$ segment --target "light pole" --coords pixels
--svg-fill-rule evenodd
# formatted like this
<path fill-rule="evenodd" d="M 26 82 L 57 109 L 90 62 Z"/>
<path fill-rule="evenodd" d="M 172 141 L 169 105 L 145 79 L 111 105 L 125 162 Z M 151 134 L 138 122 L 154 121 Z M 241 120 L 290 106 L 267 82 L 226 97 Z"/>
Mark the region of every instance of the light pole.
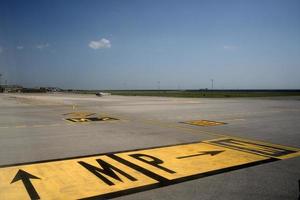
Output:
<path fill-rule="evenodd" d="M 211 87 L 213 90 L 214 86 L 214 79 L 211 79 Z"/>

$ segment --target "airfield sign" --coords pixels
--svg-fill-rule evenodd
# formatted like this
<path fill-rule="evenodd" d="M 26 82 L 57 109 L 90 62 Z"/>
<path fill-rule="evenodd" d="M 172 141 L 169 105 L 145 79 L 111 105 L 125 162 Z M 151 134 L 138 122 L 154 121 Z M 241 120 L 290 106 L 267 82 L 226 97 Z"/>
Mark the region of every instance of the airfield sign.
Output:
<path fill-rule="evenodd" d="M 299 149 L 233 138 L 218 138 L 220 139 L 183 144 L 158 147 L 127 151 L 117 152 L 63 159 L 35 162 L 0 167 L 0 177 L 1 199 L 76 199 L 111 198 L 173 184 L 239 169 L 265 163 L 272 162 L 291 157 L 299 156 Z"/>

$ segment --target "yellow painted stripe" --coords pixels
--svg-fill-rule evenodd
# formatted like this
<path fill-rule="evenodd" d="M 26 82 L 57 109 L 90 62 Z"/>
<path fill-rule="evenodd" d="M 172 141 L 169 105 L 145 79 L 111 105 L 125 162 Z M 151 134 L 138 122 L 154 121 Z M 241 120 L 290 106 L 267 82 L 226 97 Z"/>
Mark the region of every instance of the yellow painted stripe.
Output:
<path fill-rule="evenodd" d="M 68 113 L 62 114 L 68 116 L 71 118 L 84 118 L 95 114 L 97 113 L 85 112 L 70 112 L 72 113 Z"/>
<path fill-rule="evenodd" d="M 239 140 L 232 138 L 218 138 L 218 139 L 192 143 L 120 152 L 82 157 L 23 164 L 18 164 L 11 166 L 4 166 L 0 167 L 0 199 L 28 199 L 32 198 L 51 199 L 76 199 L 94 197 L 110 198 L 184 181 L 255 165 L 287 158 L 294 156 L 299 156 L 299 149 L 267 144 L 246 140 Z"/>
<path fill-rule="evenodd" d="M 214 126 L 227 124 L 223 122 L 212 121 L 208 120 L 192 120 L 194 121 L 190 121 L 184 122 L 184 123 L 192 125 L 203 126 Z"/>
<path fill-rule="evenodd" d="M 233 149 L 241 151 L 248 152 L 256 154 L 279 159 L 285 159 L 299 156 L 300 149 L 297 148 L 274 144 L 258 141 L 247 140 L 247 139 L 236 138 L 228 137 L 230 138 L 225 138 L 217 139 L 206 141 L 205 142 L 216 145 Z"/>

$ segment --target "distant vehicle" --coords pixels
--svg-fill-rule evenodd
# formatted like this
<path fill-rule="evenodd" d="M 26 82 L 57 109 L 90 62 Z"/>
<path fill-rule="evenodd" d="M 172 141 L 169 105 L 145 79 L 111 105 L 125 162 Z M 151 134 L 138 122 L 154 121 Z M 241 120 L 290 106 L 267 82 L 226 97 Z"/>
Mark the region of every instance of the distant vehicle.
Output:
<path fill-rule="evenodd" d="M 97 94 L 96 92 L 96 96 L 100 96 L 99 97 L 103 96 L 103 93 L 102 92 L 98 92 Z"/>
<path fill-rule="evenodd" d="M 103 96 L 107 96 L 111 94 L 109 93 L 100 92 L 96 93 L 96 96 L 102 97 Z"/>

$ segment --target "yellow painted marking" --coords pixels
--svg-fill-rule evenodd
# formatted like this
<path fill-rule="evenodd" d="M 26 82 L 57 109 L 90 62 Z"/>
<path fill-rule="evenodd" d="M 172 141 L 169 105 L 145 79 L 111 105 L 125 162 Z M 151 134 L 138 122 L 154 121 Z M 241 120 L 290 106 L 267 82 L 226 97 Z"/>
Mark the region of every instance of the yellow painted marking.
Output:
<path fill-rule="evenodd" d="M 96 113 L 86 112 L 70 112 L 72 113 L 68 113 L 62 114 L 69 117 L 70 118 L 86 118 L 86 117 L 94 115 Z"/>
<path fill-rule="evenodd" d="M 112 121 L 117 120 L 119 119 L 108 117 L 88 117 L 84 118 L 66 118 L 65 120 L 72 122 L 86 122 L 101 121 Z"/>
<path fill-rule="evenodd" d="M 199 134 L 199 133 L 202 134 L 210 135 L 220 137 L 226 137 L 229 135 L 222 133 L 222 134 L 214 132 L 201 129 L 200 131 L 199 129 L 197 130 L 189 127 L 183 126 L 182 126 L 179 124 L 171 123 L 167 123 L 154 120 L 146 120 L 140 119 L 137 121 L 141 121 L 141 122 L 154 125 L 166 128 L 173 128 L 185 131 L 187 132 Z M 232 137 L 231 135 L 230 137 Z"/>
<path fill-rule="evenodd" d="M 209 143 L 212 144 L 225 147 L 242 151 L 249 152 L 256 154 L 275 158 L 280 159 L 284 159 L 298 156 L 299 154 L 299 149 L 291 147 L 287 147 L 285 146 L 272 144 L 263 142 L 253 141 L 245 139 L 227 138 L 224 138 L 220 139 L 210 140 Z"/>
<path fill-rule="evenodd" d="M 206 120 L 195 120 L 191 121 L 188 121 L 183 123 L 194 125 L 201 126 L 214 126 L 226 124 L 227 123 L 221 122 L 212 121 Z"/>
<path fill-rule="evenodd" d="M 69 118 L 65 120 L 67 120 L 73 122 L 89 122 L 89 120 L 84 118 Z"/>
<path fill-rule="evenodd" d="M 119 154 L 120 157 L 131 162 L 143 167 L 170 180 L 208 172 L 226 168 L 245 164 L 257 161 L 267 160 L 269 158 L 266 157 L 252 154 L 229 149 L 220 147 L 217 147 L 214 145 L 202 143 L 198 143 L 194 144 L 179 146 L 168 147 L 161 149 L 152 149 L 126 153 Z M 159 168 L 150 164 L 145 161 L 138 160 L 132 156 L 136 154 L 147 155 L 139 157 L 146 160 L 151 161 L 151 158 L 147 156 L 152 156 L 164 161 L 160 166 L 164 168 Z M 208 151 L 220 151 L 220 153 L 214 156 L 208 155 L 202 155 L 180 159 L 177 157 L 181 157 L 198 154 L 202 152 L 206 152 Z M 166 169 L 173 171 L 177 173 L 172 173 Z"/>
<path fill-rule="evenodd" d="M 31 182 L 41 199 L 76 199 L 108 193 L 155 183 L 156 181 L 137 171 L 105 156 L 98 156 L 96 157 L 86 158 L 62 161 L 37 164 L 13 167 L 11 167 L 0 169 L 0 199 L 29 199 L 29 195 L 24 187 L 22 180 L 11 184 L 11 182 L 19 169 L 21 169 L 41 179 L 32 179 Z M 116 172 L 121 181 L 117 180 L 106 175 L 103 175 L 115 184 L 115 185 L 110 186 L 104 182 L 102 180 L 78 163 L 80 161 L 96 167 L 101 168 L 95 159 L 100 159 L 108 163 L 129 174 L 137 180 L 135 181 L 131 181 L 122 175 Z"/>
<path fill-rule="evenodd" d="M 4 167 L 0 167 L 0 199 L 29 199 L 29 195 L 37 195 L 42 199 L 77 199 L 89 197 L 110 198 L 112 193 L 118 196 L 147 189 L 161 186 L 171 184 L 175 181 L 180 182 L 250 166 L 283 159 L 289 157 L 299 156 L 300 149 L 262 143 L 254 141 L 244 140 L 239 140 L 231 138 L 221 138 L 217 139 L 187 144 L 161 147 L 107 154 L 70 159 Z M 25 184 L 30 185 L 34 190 L 36 194 L 26 189 Z M 26 173 L 26 176 L 17 175 L 21 172 Z M 22 181 L 29 177 L 27 183 Z"/>

